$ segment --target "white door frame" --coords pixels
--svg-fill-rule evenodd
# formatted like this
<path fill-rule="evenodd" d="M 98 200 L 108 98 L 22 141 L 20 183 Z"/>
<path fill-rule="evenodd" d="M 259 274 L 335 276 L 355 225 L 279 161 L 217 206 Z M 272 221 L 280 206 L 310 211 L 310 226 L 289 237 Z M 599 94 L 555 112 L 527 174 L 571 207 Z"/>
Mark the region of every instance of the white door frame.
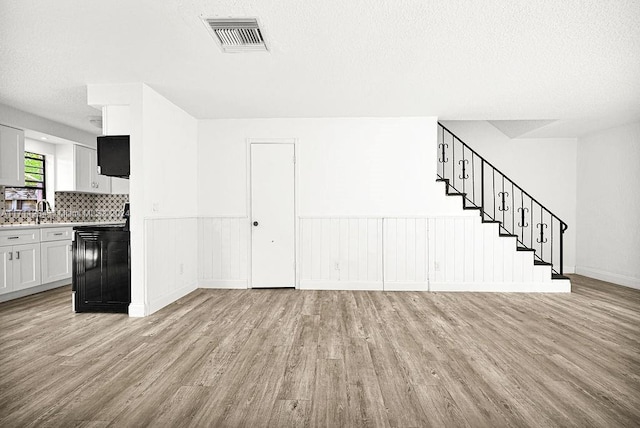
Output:
<path fill-rule="evenodd" d="M 295 264 L 294 269 L 295 289 L 299 289 L 300 285 L 300 277 L 299 266 L 301 266 L 299 258 L 299 221 L 298 212 L 299 190 L 299 169 L 298 171 L 299 157 L 298 142 L 297 138 L 248 138 L 246 141 L 246 168 L 247 174 L 246 185 L 247 227 L 249 227 L 248 240 L 248 257 L 247 288 L 253 288 L 252 277 L 252 228 L 251 224 L 252 220 L 251 173 L 251 144 L 292 144 L 294 148 L 294 155 L 295 159 L 294 168 L 294 246 Z"/>

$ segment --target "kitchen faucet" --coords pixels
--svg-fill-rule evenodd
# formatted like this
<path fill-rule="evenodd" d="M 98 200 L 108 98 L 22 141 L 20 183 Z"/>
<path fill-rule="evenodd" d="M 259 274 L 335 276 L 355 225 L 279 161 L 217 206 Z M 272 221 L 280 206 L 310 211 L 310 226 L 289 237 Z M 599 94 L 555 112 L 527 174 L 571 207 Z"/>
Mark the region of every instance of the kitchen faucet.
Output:
<path fill-rule="evenodd" d="M 47 200 L 43 199 L 44 200 L 39 200 L 36 205 L 36 216 L 37 214 L 36 220 L 37 224 L 41 224 L 41 213 L 48 213 L 52 211 L 50 204 Z"/>

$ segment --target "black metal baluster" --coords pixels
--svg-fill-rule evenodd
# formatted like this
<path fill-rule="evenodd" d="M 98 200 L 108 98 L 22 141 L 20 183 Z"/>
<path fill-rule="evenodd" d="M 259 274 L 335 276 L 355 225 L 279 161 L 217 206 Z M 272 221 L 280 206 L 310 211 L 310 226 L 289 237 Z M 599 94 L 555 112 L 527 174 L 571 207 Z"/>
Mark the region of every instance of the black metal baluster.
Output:
<path fill-rule="evenodd" d="M 442 147 L 442 178 L 445 179 L 446 179 L 445 163 L 446 163 L 448 159 L 446 161 L 445 158 L 445 145 L 444 147 L 445 142 L 445 138 L 444 127 L 442 129 L 442 143 L 441 141 Z"/>
<path fill-rule="evenodd" d="M 513 182 L 511 182 L 512 184 L 511 203 L 512 221 L 510 234 L 511 233 L 515 234 L 515 224 L 514 220 L 515 212 L 515 205 L 514 201 L 515 199 L 514 186 Z"/>
<path fill-rule="evenodd" d="M 485 203 L 484 198 L 485 200 L 484 183 L 484 178 L 485 180 L 484 173 L 484 159 L 481 159 L 481 203 L 482 219 L 484 220 L 485 207 Z"/>
<path fill-rule="evenodd" d="M 550 245 L 551 243 L 550 256 L 550 261 L 552 265 L 552 270 L 554 261 L 553 256 L 553 236 L 554 238 L 553 231 L 553 224 L 554 216 L 551 216 L 551 225 L 550 229 L 551 233 L 551 238 Z"/>
<path fill-rule="evenodd" d="M 475 171 L 474 164 L 475 166 L 474 157 L 474 153 L 472 152 L 471 160 L 472 172 L 472 182 L 473 190 L 472 194 L 473 202 L 474 206 L 477 206 L 477 201 L 475 197 L 475 189 L 476 185 L 475 176 Z"/>
<path fill-rule="evenodd" d="M 457 189 L 457 187 L 455 185 L 455 179 L 456 175 L 455 168 L 456 163 L 455 160 L 455 139 L 456 141 L 455 135 L 454 137 L 452 133 L 452 156 L 453 160 L 452 167 L 452 183 L 455 189 Z"/>
<path fill-rule="evenodd" d="M 567 227 L 566 223 L 561 222 L 560 227 L 561 227 L 560 234 L 560 275 L 563 275 L 563 240 L 564 232 L 566 231 Z"/>
<path fill-rule="evenodd" d="M 496 220 L 496 202 L 495 183 L 495 168 L 492 167 L 492 172 L 493 190 L 492 194 L 493 200 L 493 220 Z"/>
<path fill-rule="evenodd" d="M 524 208 L 524 202 L 523 197 L 524 199 L 524 194 L 521 190 L 521 205 L 520 209 L 521 213 L 521 221 L 520 225 L 521 229 L 521 237 L 524 245 L 524 213 L 525 215 Z"/>
<path fill-rule="evenodd" d="M 530 197 L 530 209 L 531 217 L 530 226 L 531 224 L 530 233 L 530 248 L 533 249 L 534 249 L 533 232 L 534 227 L 533 209 L 532 204 L 533 206 L 533 201 Z"/>
<path fill-rule="evenodd" d="M 543 219 L 544 221 L 543 215 L 542 206 L 540 206 L 540 222 L 538 225 L 540 229 L 540 240 L 538 241 L 540 244 L 540 260 L 544 260 L 543 256 L 544 256 L 543 250 L 544 246 L 544 226 Z"/>
<path fill-rule="evenodd" d="M 464 145 L 462 145 L 462 158 L 461 162 L 462 170 L 462 174 L 460 178 L 462 179 L 462 188 L 463 192 L 461 193 L 466 193 L 465 186 L 466 179 L 465 174 L 465 156 Z M 463 208 L 466 204 L 465 203 L 466 195 L 464 195 L 463 200 Z"/>

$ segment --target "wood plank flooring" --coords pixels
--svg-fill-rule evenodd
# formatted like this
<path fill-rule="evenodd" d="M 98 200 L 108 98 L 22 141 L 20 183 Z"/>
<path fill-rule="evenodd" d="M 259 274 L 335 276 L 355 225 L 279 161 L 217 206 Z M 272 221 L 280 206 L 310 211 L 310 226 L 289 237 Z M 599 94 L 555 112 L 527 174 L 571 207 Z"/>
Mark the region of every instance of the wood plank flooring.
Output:
<path fill-rule="evenodd" d="M 573 294 L 444 293 L 266 290 L 198 290 L 148 318 L 134 319 L 118 314 L 73 314 L 70 308 L 70 287 L 63 288 L 0 304 L 0 427 L 203 426 L 417 427 L 596 426 L 603 427 L 640 426 L 640 291 L 572 275 Z"/>

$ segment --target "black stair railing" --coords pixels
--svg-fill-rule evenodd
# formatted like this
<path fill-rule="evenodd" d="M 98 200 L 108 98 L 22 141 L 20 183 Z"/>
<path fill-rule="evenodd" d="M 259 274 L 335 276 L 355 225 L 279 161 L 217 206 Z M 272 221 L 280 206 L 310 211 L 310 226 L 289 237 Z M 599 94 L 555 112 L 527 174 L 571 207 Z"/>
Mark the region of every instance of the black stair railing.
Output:
<path fill-rule="evenodd" d="M 518 244 L 518 250 L 533 250 L 536 264 L 550 264 L 554 275 L 563 275 L 563 237 L 568 225 L 540 203 L 441 124 L 438 124 L 438 178 L 446 182 L 448 187 L 464 197 L 464 208 L 480 210 L 483 221 L 500 222 L 500 234 L 516 236 Z"/>

